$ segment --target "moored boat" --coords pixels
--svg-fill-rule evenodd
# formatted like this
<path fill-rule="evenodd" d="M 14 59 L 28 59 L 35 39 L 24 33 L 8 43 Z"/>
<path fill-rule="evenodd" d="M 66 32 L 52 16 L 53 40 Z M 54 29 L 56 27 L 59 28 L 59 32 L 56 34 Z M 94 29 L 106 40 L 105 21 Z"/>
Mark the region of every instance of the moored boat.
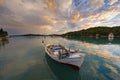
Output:
<path fill-rule="evenodd" d="M 61 45 L 47 45 L 45 48 L 45 50 L 49 57 L 50 57 L 54 60 L 58 62 L 69 66 L 76 70 L 79 70 L 84 60 L 85 54 L 83 53 L 81 53 L 76 50 L 72 50 L 68 49 Z"/>

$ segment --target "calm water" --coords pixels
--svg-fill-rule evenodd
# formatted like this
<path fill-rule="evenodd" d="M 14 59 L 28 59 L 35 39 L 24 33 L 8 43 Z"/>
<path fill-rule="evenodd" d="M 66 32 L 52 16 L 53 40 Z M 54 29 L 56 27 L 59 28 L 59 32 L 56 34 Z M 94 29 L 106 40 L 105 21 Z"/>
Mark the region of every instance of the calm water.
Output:
<path fill-rule="evenodd" d="M 92 38 L 69 38 L 69 39 L 58 37 L 46 37 L 46 43 L 49 44 L 62 44 L 66 46 L 66 47 L 70 47 L 74 49 L 80 49 L 81 52 L 85 52 L 83 53 L 87 55 L 86 56 L 84 62 L 79 71 L 75 71 L 66 65 L 60 64 L 54 61 L 45 54 L 44 48 L 44 44 L 41 43 L 43 39 L 43 37 L 18 37 L 14 38 L 11 38 L 8 40 L 3 41 L 5 42 L 0 42 L 0 80 L 120 80 L 120 39 L 118 38 L 114 39 L 113 41 L 109 42 L 107 38 L 96 39 Z"/>

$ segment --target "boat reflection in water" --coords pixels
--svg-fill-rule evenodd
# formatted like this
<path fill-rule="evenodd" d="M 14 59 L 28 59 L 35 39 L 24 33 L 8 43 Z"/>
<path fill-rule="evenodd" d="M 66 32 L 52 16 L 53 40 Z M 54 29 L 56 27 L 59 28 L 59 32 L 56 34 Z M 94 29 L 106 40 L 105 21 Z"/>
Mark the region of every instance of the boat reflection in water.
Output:
<path fill-rule="evenodd" d="M 51 70 L 54 74 L 59 80 L 80 80 L 79 71 L 74 70 L 67 66 L 63 64 L 61 64 L 53 60 L 46 54 L 45 56 L 46 58 L 47 63 L 49 66 Z"/>

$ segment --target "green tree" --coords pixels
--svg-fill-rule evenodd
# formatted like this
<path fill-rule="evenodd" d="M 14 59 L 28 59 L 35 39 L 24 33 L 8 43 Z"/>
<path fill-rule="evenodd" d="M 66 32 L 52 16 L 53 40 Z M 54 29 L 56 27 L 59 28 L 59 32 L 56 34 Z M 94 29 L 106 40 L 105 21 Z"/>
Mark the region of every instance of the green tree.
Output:
<path fill-rule="evenodd" d="M 4 37 L 8 35 L 7 31 L 4 31 L 1 27 L 0 32 L 0 37 Z"/>

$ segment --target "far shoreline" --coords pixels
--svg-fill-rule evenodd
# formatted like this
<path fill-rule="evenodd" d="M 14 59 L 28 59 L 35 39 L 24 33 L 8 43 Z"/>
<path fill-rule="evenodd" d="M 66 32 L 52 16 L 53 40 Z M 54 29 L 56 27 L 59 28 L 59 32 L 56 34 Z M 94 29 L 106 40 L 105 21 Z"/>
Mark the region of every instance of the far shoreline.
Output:
<path fill-rule="evenodd" d="M 3 38 L 16 37 L 24 37 L 37 36 L 41 36 L 45 37 L 49 36 L 54 37 L 52 36 L 56 37 L 54 36 L 58 37 L 57 36 L 66 38 L 77 37 L 82 37 L 80 38 L 84 37 L 82 38 L 86 37 L 95 38 L 108 38 L 108 36 L 102 36 L 102 35 L 98 37 L 94 36 L 69 36 L 57 35 L 46 35 L 36 34 L 38 35 L 34 34 L 24 34 L 22 35 L 11 35 L 8 37 L 3 37 Z M 114 38 L 120 38 L 120 36 L 114 36 Z"/>

